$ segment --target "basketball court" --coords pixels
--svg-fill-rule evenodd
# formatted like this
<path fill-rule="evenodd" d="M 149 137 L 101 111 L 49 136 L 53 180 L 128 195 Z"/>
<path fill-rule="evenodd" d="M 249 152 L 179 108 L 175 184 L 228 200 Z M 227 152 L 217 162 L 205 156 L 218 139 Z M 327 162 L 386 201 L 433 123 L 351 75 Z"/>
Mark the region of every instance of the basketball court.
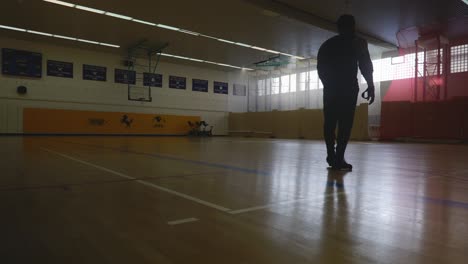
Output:
<path fill-rule="evenodd" d="M 358 263 L 466 263 L 468 258 L 468 84 L 468 4 L 466 0 L 428 1 L 303 1 L 216 0 L 184 1 L 121 0 L 117 1 L 35 0 L 31 1 L 6 1 L 0 11 L 0 41 L 2 69 L 0 83 L 0 263 L 232 263 L 241 264 Z M 358 99 L 346 161 L 353 165 L 352 171 L 328 169 L 323 133 L 323 85 L 317 73 L 317 54 L 321 44 L 337 33 L 335 19 L 346 12 L 356 17 L 357 35 L 367 41 L 374 69 L 375 101 L 371 106 L 363 97 Z M 365 79 L 358 73 L 359 95 L 368 88 Z"/>
<path fill-rule="evenodd" d="M 32 138 L 2 138 L 1 220 L 3 261 L 7 263 L 28 263 L 40 259 L 46 263 L 291 263 L 463 263 L 466 258 L 468 202 L 466 159 L 468 152 L 467 146 L 418 144 L 354 143 L 350 146 L 349 159 L 357 168 L 352 172 L 327 171 L 321 158 L 324 151 L 320 141 L 309 141 L 230 138 L 190 139 L 184 138 L 121 137 L 36 137 Z"/>

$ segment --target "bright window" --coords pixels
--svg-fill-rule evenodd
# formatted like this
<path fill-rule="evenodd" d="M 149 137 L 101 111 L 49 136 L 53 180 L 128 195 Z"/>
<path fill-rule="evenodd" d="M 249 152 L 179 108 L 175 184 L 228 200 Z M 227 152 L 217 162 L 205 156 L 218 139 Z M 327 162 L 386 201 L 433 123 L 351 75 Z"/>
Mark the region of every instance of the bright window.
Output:
<path fill-rule="evenodd" d="M 285 75 L 281 77 L 281 93 L 289 93 L 290 91 L 289 92 L 290 86 L 290 75 Z"/>
<path fill-rule="evenodd" d="M 297 76 L 296 74 L 292 74 L 291 76 L 290 74 L 290 92 L 296 92 L 297 88 Z"/>
<path fill-rule="evenodd" d="M 468 44 L 463 45 L 455 46 L 451 47 L 451 73 L 455 73 L 466 72 L 468 71 Z"/>
<path fill-rule="evenodd" d="M 299 83 L 300 87 L 299 87 L 300 89 L 298 90 L 303 91 L 307 90 L 306 89 L 307 84 L 308 80 L 308 72 L 304 72 L 300 73 L 300 78 Z"/>
<path fill-rule="evenodd" d="M 257 92 L 258 96 L 264 96 L 265 94 L 265 80 L 258 80 L 257 85 Z"/>
<path fill-rule="evenodd" d="M 318 88 L 318 80 L 319 82 L 318 73 L 316 69 L 315 71 L 313 71 L 309 72 L 309 86 L 310 90 L 313 90 Z"/>
<path fill-rule="evenodd" d="M 278 77 L 276 77 L 271 79 L 271 94 L 279 94 L 280 84 L 280 78 Z"/>

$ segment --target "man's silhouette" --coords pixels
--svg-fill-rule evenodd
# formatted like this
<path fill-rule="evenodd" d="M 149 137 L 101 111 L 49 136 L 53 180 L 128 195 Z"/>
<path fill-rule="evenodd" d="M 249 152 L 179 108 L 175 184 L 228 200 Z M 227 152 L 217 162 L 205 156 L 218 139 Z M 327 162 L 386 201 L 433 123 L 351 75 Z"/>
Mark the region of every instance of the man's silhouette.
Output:
<path fill-rule="evenodd" d="M 359 89 L 357 77 L 358 66 L 368 85 L 367 96 L 362 95 L 365 99 L 370 100 L 370 105 L 374 101 L 373 66 L 370 57 L 366 41 L 355 35 L 355 21 L 353 16 L 349 15 L 342 15 L 337 22 L 339 35 L 333 37 L 329 39 L 320 47 L 318 55 L 318 63 L 317 67 L 319 76 L 324 86 L 323 98 L 324 106 L 324 135 L 327 148 L 327 162 L 334 169 L 341 169 L 352 170 L 352 166 L 345 161 L 344 155 L 350 136 L 352 127 Z M 338 124 L 338 134 L 336 138 L 335 131 Z M 335 139 L 337 144 L 335 152 Z"/>

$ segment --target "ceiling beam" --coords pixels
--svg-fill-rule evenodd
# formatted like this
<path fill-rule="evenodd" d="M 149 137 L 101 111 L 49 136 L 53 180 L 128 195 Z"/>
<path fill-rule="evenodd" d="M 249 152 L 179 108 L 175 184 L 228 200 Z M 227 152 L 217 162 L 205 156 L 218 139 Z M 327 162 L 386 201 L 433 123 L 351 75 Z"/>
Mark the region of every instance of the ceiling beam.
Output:
<path fill-rule="evenodd" d="M 337 32 L 337 27 L 335 22 L 321 17 L 301 9 L 295 7 L 280 1 L 274 0 L 242 0 L 244 1 L 266 10 L 271 11 L 280 15 L 306 24 L 315 26 L 325 30 L 333 32 Z M 370 34 L 357 31 L 357 34 L 365 39 L 370 43 L 374 45 L 386 48 L 393 49 L 398 47 L 394 44 L 371 35 Z"/>

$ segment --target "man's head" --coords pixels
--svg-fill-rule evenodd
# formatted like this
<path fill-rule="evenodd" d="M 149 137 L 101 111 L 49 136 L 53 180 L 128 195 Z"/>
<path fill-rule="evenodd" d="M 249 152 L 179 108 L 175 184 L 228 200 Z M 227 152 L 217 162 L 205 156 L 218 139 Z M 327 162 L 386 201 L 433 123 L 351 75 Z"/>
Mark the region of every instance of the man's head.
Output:
<path fill-rule="evenodd" d="M 338 31 L 340 35 L 351 36 L 355 34 L 355 20 L 353 16 L 348 14 L 343 14 L 345 15 L 341 15 L 337 21 L 337 23 Z"/>

